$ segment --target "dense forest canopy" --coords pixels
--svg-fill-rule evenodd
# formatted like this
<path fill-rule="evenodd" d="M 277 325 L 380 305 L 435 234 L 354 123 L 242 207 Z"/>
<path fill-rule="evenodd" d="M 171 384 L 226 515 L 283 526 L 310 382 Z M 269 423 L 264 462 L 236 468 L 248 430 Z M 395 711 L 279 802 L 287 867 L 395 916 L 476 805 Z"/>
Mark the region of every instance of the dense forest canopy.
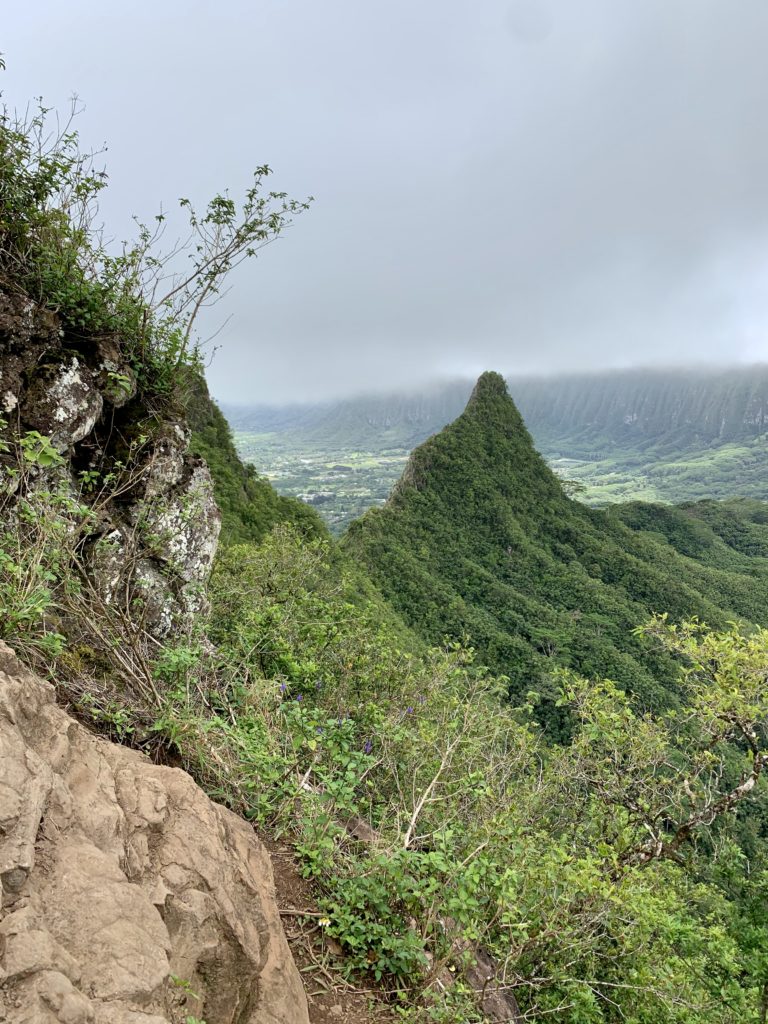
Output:
<path fill-rule="evenodd" d="M 663 679 L 671 674 L 671 664 L 648 657 L 631 630 L 654 612 L 667 612 L 675 619 L 696 615 L 718 627 L 733 619 L 765 623 L 768 604 L 768 533 L 758 506 L 741 503 L 713 507 L 707 503 L 669 509 L 662 506 L 628 506 L 600 512 L 568 498 L 560 481 L 537 451 L 500 375 L 482 375 L 464 412 L 455 422 L 414 451 L 404 475 L 384 509 L 372 510 L 350 527 L 342 546 L 366 565 L 378 586 L 413 627 L 434 643 L 444 635 L 472 638 L 485 662 L 511 679 L 511 691 L 518 697 L 546 682 L 553 665 L 565 665 L 591 676 L 608 676 L 636 694 L 650 707 L 659 707 L 671 698 Z"/>

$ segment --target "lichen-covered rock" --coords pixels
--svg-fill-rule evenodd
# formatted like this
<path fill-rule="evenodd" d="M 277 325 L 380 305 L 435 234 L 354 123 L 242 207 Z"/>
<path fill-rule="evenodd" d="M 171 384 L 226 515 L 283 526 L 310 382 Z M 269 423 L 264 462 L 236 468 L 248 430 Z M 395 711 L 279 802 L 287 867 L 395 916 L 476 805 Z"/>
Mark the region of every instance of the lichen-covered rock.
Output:
<path fill-rule="evenodd" d="M 151 764 L 139 754 L 92 736 L 54 704 L 52 687 L 28 673 L 0 642 L 0 972 L 0 1021 L 36 1024 L 181 1024 L 192 1015 L 213 1024 L 308 1024 L 305 996 L 286 942 L 275 903 L 269 857 L 245 822 L 210 801 L 184 772 Z"/>
<path fill-rule="evenodd" d="M 12 287 L 5 281 L 0 280 L 0 415 L 10 413 L 17 408 L 20 394 L 23 389 L 25 372 L 35 365 L 43 352 L 60 344 L 61 331 L 54 314 L 41 308 L 35 303 Z"/>
<path fill-rule="evenodd" d="M 12 467 L 13 473 L 4 476 L 6 497 L 48 491 L 71 498 L 71 507 L 94 506 L 77 559 L 89 576 L 87 582 L 99 600 L 110 606 L 119 604 L 157 638 L 164 638 L 207 610 L 203 594 L 217 546 L 221 522 L 208 469 L 202 460 L 188 453 L 189 430 L 176 413 L 143 392 L 139 393 L 136 375 L 118 336 L 70 337 L 61 328 L 55 315 L 39 307 L 0 277 L 0 419 L 8 419 L 13 443 L 6 445 L 4 459 L 10 460 L 27 432 L 34 431 L 48 438 L 61 457 L 57 466 L 51 457 Z"/>
<path fill-rule="evenodd" d="M 90 546 L 85 564 L 92 584 L 106 605 L 114 605 L 120 598 L 121 590 L 125 583 L 126 567 L 129 561 L 127 550 L 127 540 L 124 532 L 118 528 L 112 528 L 101 534 L 95 542 Z"/>
<path fill-rule="evenodd" d="M 159 497 L 178 485 L 184 479 L 189 437 L 189 432 L 179 424 L 167 424 L 155 437 L 150 457 L 147 462 L 145 490 L 145 498 L 151 500 Z"/>
<path fill-rule="evenodd" d="M 208 575 L 215 554 L 220 528 L 220 514 L 214 498 L 213 483 L 208 468 L 200 459 L 195 464 L 184 466 L 188 471 L 184 482 L 171 491 L 164 501 L 160 496 L 146 503 L 141 521 L 142 525 L 166 563 L 186 582 L 202 582 Z"/>
<path fill-rule="evenodd" d="M 39 368 L 25 396 L 24 409 L 24 420 L 32 427 L 50 438 L 55 447 L 64 451 L 76 444 L 92 431 L 102 413 L 104 401 L 91 372 L 76 354 L 70 353 L 61 362 Z"/>

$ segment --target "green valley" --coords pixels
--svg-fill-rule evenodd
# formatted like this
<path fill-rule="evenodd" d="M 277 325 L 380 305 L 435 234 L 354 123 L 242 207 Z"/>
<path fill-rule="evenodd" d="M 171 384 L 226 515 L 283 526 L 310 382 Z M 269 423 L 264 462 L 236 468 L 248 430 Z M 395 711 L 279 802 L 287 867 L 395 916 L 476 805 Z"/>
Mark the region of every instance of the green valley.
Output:
<path fill-rule="evenodd" d="M 356 518 L 372 506 L 383 504 L 403 470 L 408 459 L 409 449 L 403 448 L 362 450 L 356 447 L 327 448 L 310 443 L 300 442 L 298 448 L 292 438 L 274 434 L 259 434 L 236 432 L 234 438 L 238 453 L 246 463 L 256 466 L 278 493 L 301 501 L 315 508 L 333 533 L 339 534 Z"/>

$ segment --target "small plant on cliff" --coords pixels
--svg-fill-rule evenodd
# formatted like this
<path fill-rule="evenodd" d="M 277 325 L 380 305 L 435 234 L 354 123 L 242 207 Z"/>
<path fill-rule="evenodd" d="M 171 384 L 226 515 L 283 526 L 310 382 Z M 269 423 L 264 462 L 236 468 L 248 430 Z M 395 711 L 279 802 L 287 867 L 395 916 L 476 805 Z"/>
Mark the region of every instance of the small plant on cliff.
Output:
<path fill-rule="evenodd" d="M 16 502 L 7 516 L 3 515 L 5 502 L 0 501 L 0 514 L 2 521 L 0 528 L 0 638 L 12 644 L 23 657 L 48 663 L 63 650 L 65 638 L 59 629 L 57 591 L 72 584 L 70 557 L 81 531 L 88 521 L 88 512 L 63 491 L 41 489 L 29 499 L 23 498 Z"/>
<path fill-rule="evenodd" d="M 18 117 L 5 107 L 0 110 L 0 270 L 38 301 L 59 313 L 67 330 L 85 337 L 108 333 L 118 335 L 131 353 L 134 367 L 147 392 L 172 393 L 178 386 L 182 366 L 200 367 L 200 354 L 194 331 L 201 310 L 217 300 L 228 273 L 282 233 L 296 215 L 308 209 L 309 201 L 290 200 L 285 193 L 264 189 L 271 170 L 266 164 L 255 169 L 252 183 L 239 203 L 226 192 L 218 193 L 199 211 L 187 197 L 179 201 L 187 219 L 187 235 L 165 252 L 161 247 L 167 216 L 158 214 L 151 227 L 138 221 L 138 238 L 115 251 L 106 244 L 97 223 L 99 194 L 107 185 L 107 174 L 97 166 L 98 153 L 83 151 L 73 122 L 78 110 L 75 102 L 63 125 L 40 103 L 32 115 Z"/>
<path fill-rule="evenodd" d="M 15 437 L 9 433 L 7 420 L 0 419 L 0 638 L 12 643 L 26 657 L 38 656 L 48 662 L 62 651 L 65 640 L 57 625 L 57 590 L 72 583 L 70 559 L 78 538 L 91 519 L 91 512 L 70 495 L 64 485 L 40 481 L 40 471 L 54 469 L 64 461 L 48 438 L 34 430 Z"/>
<path fill-rule="evenodd" d="M 23 461 L 28 464 L 32 464 L 45 469 L 64 464 L 64 460 L 48 438 L 37 431 L 27 431 L 19 440 Z"/>

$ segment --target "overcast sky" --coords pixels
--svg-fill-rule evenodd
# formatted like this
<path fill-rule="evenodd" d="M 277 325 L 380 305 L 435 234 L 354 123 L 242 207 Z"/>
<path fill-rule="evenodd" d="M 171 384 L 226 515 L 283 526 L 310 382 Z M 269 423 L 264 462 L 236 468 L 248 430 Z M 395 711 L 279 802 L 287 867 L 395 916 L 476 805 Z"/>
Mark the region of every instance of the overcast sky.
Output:
<path fill-rule="evenodd" d="M 7 69 L 0 78 L 6 103 L 18 107 L 37 94 L 61 108 L 75 91 L 87 107 L 78 124 L 88 145 L 108 142 L 109 191 L 101 209 L 110 234 L 125 236 L 133 213 L 147 217 L 186 194 L 201 201 L 224 186 L 241 192 L 258 163 L 273 166 L 273 187 L 317 200 L 281 239 L 235 275 L 232 289 L 203 325 L 211 332 L 231 314 L 209 372 L 213 393 L 225 400 L 290 401 L 419 384 L 438 375 L 474 374 L 488 367 L 513 373 L 656 364 L 768 359 L 768 9 L 766 0 L 226 0 L 215 3 L 169 0 L 34 2 L 5 5 L 0 33 Z"/>

